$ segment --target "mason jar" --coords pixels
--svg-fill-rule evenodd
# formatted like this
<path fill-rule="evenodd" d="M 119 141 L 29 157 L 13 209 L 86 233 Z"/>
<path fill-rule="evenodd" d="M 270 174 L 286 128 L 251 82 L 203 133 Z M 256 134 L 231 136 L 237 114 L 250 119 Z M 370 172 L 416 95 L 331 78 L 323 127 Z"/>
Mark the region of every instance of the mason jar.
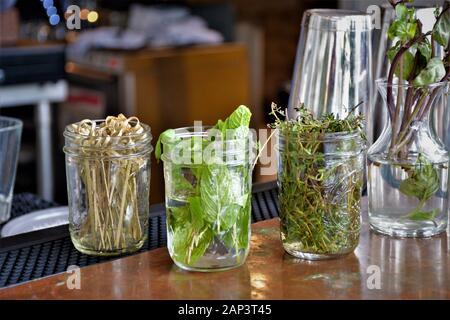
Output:
<path fill-rule="evenodd" d="M 306 137 L 297 132 L 279 133 L 278 146 L 278 176 L 281 238 L 284 249 L 290 254 L 298 258 L 316 260 L 335 258 L 352 252 L 357 246 L 359 241 L 361 213 L 361 198 L 364 181 L 365 159 L 365 141 L 359 132 L 332 133 Z"/>
<path fill-rule="evenodd" d="M 139 250 L 147 239 L 148 231 L 150 181 L 151 170 L 150 166 L 151 142 L 152 138 L 150 126 L 140 123 L 143 129 L 140 133 L 123 136 L 90 136 L 73 131 L 73 125 L 67 126 L 64 133 L 65 141 L 64 151 L 66 155 L 66 170 L 68 194 L 70 236 L 76 249 L 83 253 L 91 255 L 110 256 L 133 252 Z M 106 120 L 92 121 L 98 126 Z"/>
<path fill-rule="evenodd" d="M 185 270 L 209 272 L 224 270 L 243 265 L 249 252 L 250 238 L 252 167 L 249 144 L 251 140 L 244 137 L 238 139 L 222 140 L 209 139 L 211 132 L 206 128 L 176 128 L 170 137 L 162 138 L 163 152 L 161 159 L 164 163 L 165 196 L 167 219 L 167 243 L 169 254 L 176 265 Z"/>

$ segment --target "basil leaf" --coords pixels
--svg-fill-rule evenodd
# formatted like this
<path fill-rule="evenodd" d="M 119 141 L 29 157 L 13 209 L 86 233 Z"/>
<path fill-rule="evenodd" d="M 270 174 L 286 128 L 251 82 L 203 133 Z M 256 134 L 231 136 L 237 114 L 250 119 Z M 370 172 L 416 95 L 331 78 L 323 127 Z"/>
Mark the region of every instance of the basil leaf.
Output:
<path fill-rule="evenodd" d="M 434 195 L 439 189 L 439 178 L 438 174 L 436 170 L 430 162 L 426 160 L 424 156 L 420 155 L 419 156 L 411 172 L 409 177 L 401 182 L 399 189 L 403 194 L 407 196 L 414 197 L 422 201 L 426 201 Z"/>
<path fill-rule="evenodd" d="M 414 79 L 413 84 L 417 86 L 423 86 L 431 84 L 438 82 L 445 76 L 446 72 L 443 62 L 438 58 L 433 58 L 429 60 L 429 61 L 426 67 L 420 72 L 418 76 Z"/>
<path fill-rule="evenodd" d="M 402 55 L 401 60 L 402 58 L 402 63 L 397 65 L 396 71 L 395 69 L 395 73 L 399 78 L 400 72 L 400 70 L 401 64 L 403 67 L 402 79 L 406 79 L 405 80 L 409 79 L 410 75 L 414 68 L 414 64 L 415 60 L 414 55 L 409 51 L 407 51 Z M 387 55 L 390 61 L 392 62 L 394 58 L 397 54 L 401 47 L 401 41 L 397 41 L 395 45 L 387 51 Z"/>
<path fill-rule="evenodd" d="M 419 43 L 417 48 L 420 53 L 425 59 L 427 63 L 431 59 L 432 53 L 431 45 L 428 39 L 426 37 L 425 40 Z"/>
<path fill-rule="evenodd" d="M 411 39 L 415 36 L 417 29 L 417 23 L 415 22 L 409 22 L 401 20 L 397 20 L 393 21 L 388 30 L 388 36 L 390 40 L 394 40 L 397 38 L 401 40 L 404 43 Z"/>
<path fill-rule="evenodd" d="M 442 46 L 447 48 L 450 38 L 450 10 L 447 10 L 447 11 L 443 13 L 435 25 L 434 29 L 433 30 L 433 36 L 434 40 Z"/>
<path fill-rule="evenodd" d="M 401 20 L 405 20 L 408 19 L 409 15 L 409 11 L 407 7 L 403 4 L 400 4 L 395 7 L 396 15 L 396 17 Z"/>

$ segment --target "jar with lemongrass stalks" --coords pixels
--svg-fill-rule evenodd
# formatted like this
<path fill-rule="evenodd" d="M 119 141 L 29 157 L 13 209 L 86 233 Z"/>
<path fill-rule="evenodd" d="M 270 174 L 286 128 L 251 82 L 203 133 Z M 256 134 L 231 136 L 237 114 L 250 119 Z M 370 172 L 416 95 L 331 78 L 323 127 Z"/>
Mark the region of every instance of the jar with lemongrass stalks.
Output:
<path fill-rule="evenodd" d="M 139 250 L 147 238 L 148 229 L 150 181 L 151 130 L 149 126 L 140 122 L 136 117 L 127 118 L 121 114 L 117 117 L 110 116 L 103 120 L 85 120 L 67 126 L 64 133 L 65 141 L 64 151 L 66 155 L 66 168 L 69 209 L 69 226 L 71 238 L 74 245 L 79 251 L 86 254 L 107 256 L 127 253 Z"/>

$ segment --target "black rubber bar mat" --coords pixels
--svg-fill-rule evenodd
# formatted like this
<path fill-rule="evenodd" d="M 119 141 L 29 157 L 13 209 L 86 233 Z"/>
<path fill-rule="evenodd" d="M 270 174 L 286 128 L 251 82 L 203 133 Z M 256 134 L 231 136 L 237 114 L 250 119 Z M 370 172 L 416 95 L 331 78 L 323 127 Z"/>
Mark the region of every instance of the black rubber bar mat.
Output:
<path fill-rule="evenodd" d="M 95 257 L 86 255 L 77 251 L 72 244 L 66 226 L 64 226 L 7 238 L 0 240 L 0 288 L 66 271 L 69 265 L 75 265 L 82 267 L 119 258 L 117 257 Z M 279 213 L 276 184 L 272 183 L 254 185 L 252 204 L 252 222 L 256 222 L 277 217 Z M 166 221 L 164 206 L 156 205 L 151 208 L 148 239 L 139 253 L 166 246 L 167 239 L 166 234 Z M 50 207 L 51 203 L 42 203 L 44 207 L 30 206 L 30 211 Z"/>

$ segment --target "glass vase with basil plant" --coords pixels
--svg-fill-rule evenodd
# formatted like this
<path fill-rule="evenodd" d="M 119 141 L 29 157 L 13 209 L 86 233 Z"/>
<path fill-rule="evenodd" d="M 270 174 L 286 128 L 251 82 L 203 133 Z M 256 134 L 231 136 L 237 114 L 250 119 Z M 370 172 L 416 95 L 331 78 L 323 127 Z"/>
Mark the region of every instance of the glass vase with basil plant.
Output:
<path fill-rule="evenodd" d="M 436 135 L 431 115 L 434 108 L 444 108 L 446 103 L 447 80 L 450 74 L 450 8 L 448 2 L 441 8 L 437 7 L 435 11 L 436 21 L 431 31 L 424 32 L 422 22 L 416 18 L 416 9 L 410 5 L 411 1 L 401 1 L 389 0 L 396 12 L 396 16 L 387 33 L 394 45 L 386 52 L 391 63 L 387 79 L 377 79 L 377 87 L 385 102 L 389 117 L 383 132 L 379 138 L 368 150 L 368 175 L 369 221 L 372 229 L 387 235 L 403 237 L 423 237 L 435 235 L 446 230 L 448 216 L 448 177 L 449 155 L 443 144 Z M 444 51 L 443 59 L 437 55 L 437 51 Z M 439 45 L 444 50 L 438 50 Z"/>

